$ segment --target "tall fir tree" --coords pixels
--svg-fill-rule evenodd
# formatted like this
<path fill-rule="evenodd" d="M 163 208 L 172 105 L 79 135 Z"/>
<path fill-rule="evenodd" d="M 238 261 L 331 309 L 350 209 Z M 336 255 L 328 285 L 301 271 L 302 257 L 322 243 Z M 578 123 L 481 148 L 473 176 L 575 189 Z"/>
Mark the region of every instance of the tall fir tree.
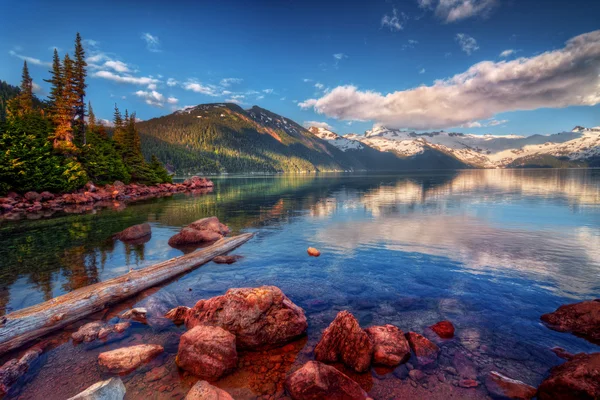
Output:
<path fill-rule="evenodd" d="M 75 109 L 75 94 L 73 89 L 74 85 L 73 68 L 73 62 L 67 53 L 63 60 L 61 73 L 62 79 L 62 94 L 58 99 L 56 105 L 55 124 L 54 147 L 60 151 L 67 152 L 73 149 L 73 120 Z"/>
<path fill-rule="evenodd" d="M 96 127 L 96 120 L 91 103 L 92 102 L 88 102 L 88 126 L 91 131 L 95 131 Z"/>
<path fill-rule="evenodd" d="M 33 81 L 29 73 L 27 62 L 25 60 L 22 71 L 22 79 L 18 96 L 8 102 L 8 114 L 14 116 L 27 114 L 33 112 Z"/>
<path fill-rule="evenodd" d="M 113 140 L 119 145 L 124 145 L 124 125 L 123 118 L 118 107 L 116 103 L 114 108 L 113 125 L 114 123 Z"/>
<path fill-rule="evenodd" d="M 86 112 L 85 107 L 86 106 L 85 102 L 86 86 L 85 79 L 87 75 L 87 71 L 86 70 L 87 64 L 85 60 L 85 51 L 83 47 L 81 37 L 79 33 L 76 34 L 73 69 L 73 88 L 75 97 L 74 102 L 75 104 L 74 121 L 73 125 L 75 134 L 81 138 L 83 144 L 86 144 L 85 131 L 85 116 Z"/>
<path fill-rule="evenodd" d="M 63 77 L 62 66 L 60 58 L 56 47 L 54 50 L 52 67 L 51 74 L 51 78 L 43 81 L 50 83 L 51 86 L 50 91 L 48 98 L 49 108 L 49 112 L 52 120 L 56 125 L 56 115 L 58 112 L 57 106 L 60 102 L 63 95 Z"/>

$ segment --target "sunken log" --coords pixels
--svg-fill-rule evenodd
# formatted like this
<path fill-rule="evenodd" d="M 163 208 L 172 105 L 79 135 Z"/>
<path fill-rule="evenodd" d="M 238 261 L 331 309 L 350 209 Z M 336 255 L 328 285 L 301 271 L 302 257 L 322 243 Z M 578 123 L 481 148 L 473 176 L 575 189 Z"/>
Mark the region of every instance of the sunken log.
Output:
<path fill-rule="evenodd" d="M 216 256 L 226 253 L 236 248 L 249 240 L 254 234 L 246 233 L 234 237 L 221 239 L 209 247 L 138 270 L 134 270 L 125 275 L 78 289 L 40 304 L 17 311 L 7 315 L 2 319 L 0 329 L 0 354 L 4 353 L 17 348 L 32 340 L 58 329 L 62 328 L 88 315 L 103 309 L 107 306 L 117 303 L 142 291 L 193 269 L 212 260 Z"/>

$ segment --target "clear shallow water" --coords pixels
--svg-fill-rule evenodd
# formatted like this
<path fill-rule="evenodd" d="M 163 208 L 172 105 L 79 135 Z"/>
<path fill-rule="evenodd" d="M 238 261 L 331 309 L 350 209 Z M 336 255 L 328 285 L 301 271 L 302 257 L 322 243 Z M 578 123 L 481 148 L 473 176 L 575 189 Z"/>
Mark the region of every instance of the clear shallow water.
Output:
<path fill-rule="evenodd" d="M 488 170 L 390 175 L 356 175 L 233 177 L 215 179 L 215 192 L 201 196 L 180 195 L 133 204 L 121 211 L 105 210 L 93 214 L 65 216 L 44 220 L 0 223 L 0 312 L 7 313 L 43 301 L 79 287 L 123 274 L 131 268 L 139 268 L 182 254 L 168 246 L 167 240 L 183 226 L 201 217 L 216 215 L 236 232 L 255 231 L 258 236 L 235 252 L 246 258 L 230 266 L 210 263 L 127 305 L 143 305 L 153 301 L 191 306 L 199 299 L 219 295 L 231 287 L 276 285 L 305 310 L 309 319 L 308 343 L 302 346 L 296 364 L 307 360 L 322 331 L 342 308 L 352 311 L 364 327 L 391 322 L 402 329 L 419 331 L 443 318 L 455 323 L 458 339 L 448 345 L 450 363 L 454 351 L 464 352 L 477 362 L 481 372 L 492 367 L 537 386 L 549 368 L 561 361 L 548 350 L 558 345 L 572 352 L 597 351 L 598 347 L 570 335 L 549 330 L 540 323 L 539 316 L 567 302 L 600 297 L 600 170 Z M 97 353 L 124 343 L 88 350 L 65 343 L 51 350 L 40 372 L 23 389 L 23 395 L 49 395 L 52 371 L 71 358 L 91 367 L 63 389 L 62 395 L 73 395 L 102 377 L 93 364 Z M 152 239 L 143 245 L 128 245 L 110 240 L 112 235 L 128 226 L 147 221 L 152 224 Z M 135 326 L 130 340 L 157 343 L 181 332 L 177 327 L 160 332 L 143 326 Z M 140 372 L 127 377 L 128 390 L 139 395 L 156 392 Z M 164 398 L 183 393 L 189 382 L 172 368 Z M 320 248 L 323 256 L 312 259 L 305 254 L 308 246 Z M 374 393 L 392 382 L 388 379 L 370 383 Z M 231 377 L 222 386 L 245 386 Z M 172 366 L 172 358 L 165 357 L 164 364 Z"/>

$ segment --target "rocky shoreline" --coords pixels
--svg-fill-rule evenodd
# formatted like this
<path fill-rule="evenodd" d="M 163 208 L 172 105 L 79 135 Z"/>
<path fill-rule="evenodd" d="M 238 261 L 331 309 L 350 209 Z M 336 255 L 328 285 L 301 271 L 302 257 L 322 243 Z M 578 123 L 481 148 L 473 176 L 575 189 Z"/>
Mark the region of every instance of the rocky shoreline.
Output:
<path fill-rule="evenodd" d="M 10 192 L 4 197 L 0 197 L 0 219 L 15 220 L 24 218 L 31 219 L 37 219 L 45 217 L 49 217 L 58 212 L 73 213 L 84 213 L 99 208 L 122 208 L 126 203 L 160 197 L 170 196 L 177 193 L 185 193 L 189 192 L 201 194 L 211 192 L 214 185 L 212 181 L 203 177 L 194 176 L 181 183 L 164 183 L 151 186 L 136 183 L 126 184 L 119 181 L 103 186 L 96 186 L 92 182 L 88 182 L 85 187 L 73 193 L 61 194 L 55 194 L 45 191 L 40 193 L 32 191 L 21 194 Z"/>

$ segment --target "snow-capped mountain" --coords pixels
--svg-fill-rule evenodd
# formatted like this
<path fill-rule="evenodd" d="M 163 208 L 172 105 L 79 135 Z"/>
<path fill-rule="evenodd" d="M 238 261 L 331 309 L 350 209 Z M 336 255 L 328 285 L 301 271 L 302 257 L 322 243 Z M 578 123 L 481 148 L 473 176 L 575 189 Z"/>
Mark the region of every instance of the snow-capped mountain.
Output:
<path fill-rule="evenodd" d="M 309 128 L 312 133 L 344 151 L 362 144 L 383 152 L 391 152 L 401 157 L 409 157 L 422 153 L 428 149 L 434 149 L 453 156 L 466 164 L 476 167 L 495 168 L 508 166 L 517 160 L 524 159 L 532 159 L 542 156 L 550 156 L 573 161 L 584 161 L 591 158 L 600 156 L 600 127 L 588 128 L 577 126 L 570 132 L 563 132 L 551 135 L 533 135 L 528 137 L 513 135 L 502 136 L 490 135 L 476 135 L 441 131 L 428 133 L 418 133 L 386 128 L 382 126 L 375 126 L 373 129 L 366 131 L 364 135 L 351 134 L 340 136 L 330 131 L 320 128 Z"/>

